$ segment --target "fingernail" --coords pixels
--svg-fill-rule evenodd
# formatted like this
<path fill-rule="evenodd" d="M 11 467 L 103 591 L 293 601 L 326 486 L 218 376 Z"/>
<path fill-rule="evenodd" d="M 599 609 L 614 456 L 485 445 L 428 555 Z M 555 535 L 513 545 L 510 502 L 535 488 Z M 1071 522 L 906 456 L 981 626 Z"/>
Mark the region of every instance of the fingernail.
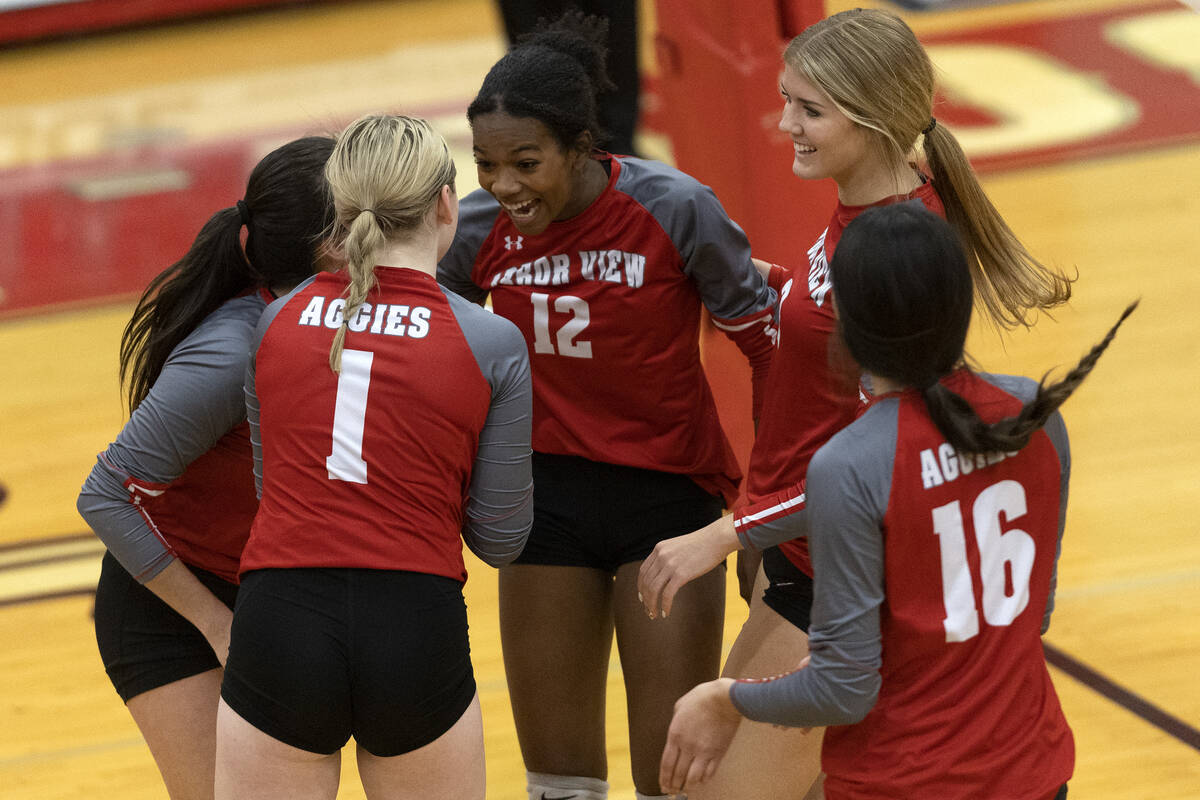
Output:
<path fill-rule="evenodd" d="M 640 591 L 636 594 L 639 602 L 644 602 L 643 599 L 642 593 Z"/>

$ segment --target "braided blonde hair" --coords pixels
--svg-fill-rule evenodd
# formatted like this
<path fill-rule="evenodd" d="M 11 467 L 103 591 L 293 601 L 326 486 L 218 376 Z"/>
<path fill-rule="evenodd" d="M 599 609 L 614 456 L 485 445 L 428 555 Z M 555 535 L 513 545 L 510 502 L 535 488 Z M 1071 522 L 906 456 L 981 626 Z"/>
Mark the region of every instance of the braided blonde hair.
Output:
<path fill-rule="evenodd" d="M 447 142 L 423 119 L 399 115 L 370 115 L 352 122 L 339 136 L 324 173 L 332 195 L 335 217 L 335 240 L 340 242 L 347 256 L 347 270 L 350 278 L 342 320 L 332 343 L 329 360 L 332 371 L 340 373 L 342 352 L 349 324 L 376 285 L 375 258 L 391 241 L 405 239 L 423 225 L 444 186 L 454 187 L 456 171 Z"/>

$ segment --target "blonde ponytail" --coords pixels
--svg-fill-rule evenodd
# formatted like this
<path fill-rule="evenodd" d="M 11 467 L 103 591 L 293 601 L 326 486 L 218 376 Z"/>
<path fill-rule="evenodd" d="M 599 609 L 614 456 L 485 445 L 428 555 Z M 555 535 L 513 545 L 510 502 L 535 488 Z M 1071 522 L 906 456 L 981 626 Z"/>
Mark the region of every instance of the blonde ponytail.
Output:
<path fill-rule="evenodd" d="M 967 251 L 978 300 L 996 325 L 1003 328 L 1032 325 L 1030 310 L 1051 308 L 1066 302 L 1072 296 L 1071 278 L 1040 263 L 1021 242 L 986 195 L 958 141 L 949 130 L 939 124 L 924 137 L 924 156 L 936 189 L 945 209 L 947 218 L 962 238 Z"/>
<path fill-rule="evenodd" d="M 391 241 L 401 241 L 413 235 L 426 220 L 444 185 L 454 187 L 455 167 L 447 142 L 422 119 L 398 115 L 371 115 L 352 122 L 339 137 L 325 171 L 334 203 L 336 235 L 346 254 L 349 279 L 342 321 L 333 339 L 329 360 L 332 371 L 340 372 L 341 358 L 350 321 L 356 316 L 377 284 L 375 269 L 377 256 Z"/>

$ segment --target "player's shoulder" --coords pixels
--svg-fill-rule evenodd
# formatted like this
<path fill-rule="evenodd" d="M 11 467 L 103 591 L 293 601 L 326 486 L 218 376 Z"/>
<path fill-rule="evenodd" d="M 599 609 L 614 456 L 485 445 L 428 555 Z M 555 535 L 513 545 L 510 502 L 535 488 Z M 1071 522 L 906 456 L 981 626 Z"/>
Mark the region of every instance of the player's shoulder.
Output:
<path fill-rule="evenodd" d="M 628 156 L 614 156 L 613 160 L 620 166 L 614 189 L 644 203 L 663 199 L 686 200 L 697 195 L 710 194 L 711 190 L 695 178 L 674 167 L 659 161 Z"/>
<path fill-rule="evenodd" d="M 332 282 L 337 282 L 336 291 L 340 293 L 344 287 L 344 279 L 338 282 L 336 277 L 331 273 L 321 272 L 307 278 L 284 294 L 276 298 L 265 307 L 258 320 L 258 328 L 265 328 L 288 305 L 294 303 L 307 303 L 313 294 L 322 291 L 322 287 L 326 287 Z"/>
<path fill-rule="evenodd" d="M 877 461 L 882 454 L 894 449 L 899 422 L 900 397 L 888 396 L 876 402 L 854 421 L 833 435 L 814 455 L 809 468 L 852 468 Z"/>
<path fill-rule="evenodd" d="M 442 294 L 459 324 L 464 330 L 498 340 L 506 346 L 518 343 L 524 348 L 523 336 L 515 324 L 503 316 L 499 315 L 476 303 L 466 299 L 444 286 L 438 286 Z"/>
<path fill-rule="evenodd" d="M 262 314 L 267 305 L 265 299 L 256 291 L 226 301 L 204 318 L 180 344 L 178 351 L 199 348 L 208 348 L 221 343 L 235 342 L 241 344 L 249 341 Z"/>
<path fill-rule="evenodd" d="M 247 324 L 252 328 L 267 306 L 267 301 L 260 292 L 256 291 L 228 300 L 211 313 L 202 324 L 218 327 L 232 327 L 239 328 Z"/>
<path fill-rule="evenodd" d="M 668 235 L 678 248 L 689 252 L 695 241 L 717 239 L 729 234 L 734 227 L 711 189 L 691 176 L 675 168 L 657 161 L 630 157 L 614 157 L 614 161 L 619 163 L 619 172 L 613 189 L 616 193 L 641 209 Z M 738 238 L 744 238 L 738 229 Z"/>
<path fill-rule="evenodd" d="M 1034 400 L 1039 385 L 1037 381 L 1025 376 L 987 373 L 976 373 L 977 377 L 983 382 L 1016 398 L 1024 404 Z"/>
<path fill-rule="evenodd" d="M 442 285 L 441 290 L 462 334 L 463 339 L 485 378 L 492 384 L 494 392 L 500 384 L 508 385 L 514 380 L 528 380 L 529 358 L 527 346 L 523 335 L 513 322 L 461 297 Z"/>

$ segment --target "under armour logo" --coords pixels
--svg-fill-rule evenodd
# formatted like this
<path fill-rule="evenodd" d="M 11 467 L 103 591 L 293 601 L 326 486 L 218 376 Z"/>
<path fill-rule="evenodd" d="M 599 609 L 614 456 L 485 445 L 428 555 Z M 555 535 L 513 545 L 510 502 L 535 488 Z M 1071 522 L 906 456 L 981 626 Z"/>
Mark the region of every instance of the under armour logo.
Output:
<path fill-rule="evenodd" d="M 505 249 L 510 250 L 515 249 L 520 251 L 523 247 L 523 236 L 517 236 L 514 242 L 511 236 L 505 236 Z M 554 800 L 553 797 L 547 800 Z"/>

